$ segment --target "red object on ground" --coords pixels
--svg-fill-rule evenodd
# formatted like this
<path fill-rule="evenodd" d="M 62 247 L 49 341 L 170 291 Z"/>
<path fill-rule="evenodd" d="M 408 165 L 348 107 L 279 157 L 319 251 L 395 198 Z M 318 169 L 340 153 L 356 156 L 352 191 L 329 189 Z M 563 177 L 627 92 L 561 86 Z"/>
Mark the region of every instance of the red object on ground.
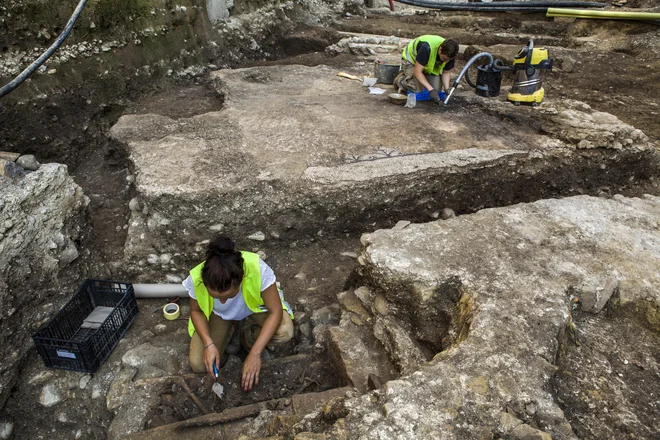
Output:
<path fill-rule="evenodd" d="M 391 11 L 392 11 L 396 10 L 394 8 L 394 0 L 389 0 L 390 7 Z"/>

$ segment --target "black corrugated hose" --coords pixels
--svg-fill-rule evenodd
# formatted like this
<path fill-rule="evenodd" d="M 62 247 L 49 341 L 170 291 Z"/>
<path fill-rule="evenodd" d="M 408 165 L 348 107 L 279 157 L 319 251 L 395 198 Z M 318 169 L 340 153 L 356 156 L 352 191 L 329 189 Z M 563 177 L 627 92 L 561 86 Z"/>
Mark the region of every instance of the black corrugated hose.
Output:
<path fill-rule="evenodd" d="M 35 61 L 16 77 L 16 78 L 6 85 L 0 88 L 0 99 L 15 89 L 21 84 L 37 69 L 54 53 L 68 36 L 74 24 L 81 12 L 87 0 L 80 0 L 80 1 L 73 14 L 67 23 L 63 31 L 52 45 Z"/>
<path fill-rule="evenodd" d="M 410 5 L 432 9 L 455 11 L 507 12 L 546 12 L 548 8 L 552 7 L 567 8 L 605 8 L 608 4 L 596 2 L 574 1 L 540 1 L 518 2 L 514 1 L 492 2 L 475 3 L 471 2 L 440 2 L 429 0 L 396 0 L 397 2 Z"/>

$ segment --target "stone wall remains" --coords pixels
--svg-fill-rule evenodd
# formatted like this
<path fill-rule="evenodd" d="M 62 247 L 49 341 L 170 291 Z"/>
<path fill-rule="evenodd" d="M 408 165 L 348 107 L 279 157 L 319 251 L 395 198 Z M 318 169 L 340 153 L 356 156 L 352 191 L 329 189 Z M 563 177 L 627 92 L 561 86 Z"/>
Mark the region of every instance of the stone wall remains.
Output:
<path fill-rule="evenodd" d="M 81 251 L 77 245 L 85 226 L 85 211 L 89 200 L 69 175 L 66 166 L 58 164 L 45 164 L 38 170 L 16 178 L 0 175 L 0 332 L 3 336 L 3 342 L 0 346 L 0 408 L 4 405 L 17 379 L 20 367 L 28 351 L 34 347 L 31 337 L 35 330 L 56 313 L 64 301 L 70 297 L 81 277 L 81 266 L 78 262 Z"/>

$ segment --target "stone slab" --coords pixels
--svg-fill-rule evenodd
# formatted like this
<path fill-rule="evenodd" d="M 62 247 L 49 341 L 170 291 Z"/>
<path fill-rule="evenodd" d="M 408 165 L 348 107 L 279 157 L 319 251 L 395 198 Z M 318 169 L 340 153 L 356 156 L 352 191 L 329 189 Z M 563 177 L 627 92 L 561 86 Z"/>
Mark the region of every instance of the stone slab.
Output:
<path fill-rule="evenodd" d="M 145 274 L 150 254 L 177 253 L 183 258 L 195 259 L 218 224 L 239 242 L 255 231 L 273 229 L 284 231 L 288 240 L 315 234 L 321 229 L 328 231 L 364 230 L 394 216 L 419 221 L 449 205 L 457 212 L 470 212 L 486 206 L 509 204 L 575 190 L 574 186 L 589 187 L 624 185 L 632 175 L 648 173 L 657 168 L 656 150 L 641 131 L 576 101 L 545 101 L 538 109 L 520 108 L 467 93 L 457 95 L 448 107 L 422 102 L 413 110 L 390 104 L 385 95 L 370 95 L 359 82 L 336 76 L 338 72 L 329 66 L 308 67 L 292 65 L 215 71 L 211 77 L 224 109 L 177 120 L 154 113 L 122 116 L 109 134 L 127 146 L 135 172 L 136 209 L 132 210 L 125 250 L 129 265 L 134 264 Z"/>

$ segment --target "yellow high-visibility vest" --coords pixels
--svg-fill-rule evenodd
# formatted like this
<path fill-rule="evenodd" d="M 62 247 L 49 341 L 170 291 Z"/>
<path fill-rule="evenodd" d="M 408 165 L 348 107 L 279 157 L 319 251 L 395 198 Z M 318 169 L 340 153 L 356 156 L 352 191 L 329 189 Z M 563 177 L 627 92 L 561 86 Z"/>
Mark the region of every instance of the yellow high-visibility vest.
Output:
<path fill-rule="evenodd" d="M 411 41 L 403 51 L 402 54 L 402 58 L 415 65 L 417 52 L 417 44 L 420 42 L 425 42 L 431 47 L 429 60 L 424 69 L 424 74 L 440 75 L 445 67 L 446 63 L 443 62 L 438 65 L 435 64 L 438 56 L 438 50 L 440 46 L 445 40 L 443 37 L 432 35 L 423 35 Z"/>
<path fill-rule="evenodd" d="M 251 252 L 241 251 L 243 262 L 244 275 L 241 284 L 242 295 L 247 306 L 253 313 L 258 313 L 267 312 L 261 293 L 261 278 L 259 260 L 259 255 Z M 194 286 L 194 291 L 198 305 L 208 320 L 213 309 L 214 299 L 208 292 L 202 280 L 202 272 L 205 262 L 203 262 L 191 269 L 190 273 Z M 195 329 L 191 319 L 189 319 L 188 328 L 189 334 L 192 338 Z M 282 300 L 282 308 L 291 315 L 291 313 Z"/>

